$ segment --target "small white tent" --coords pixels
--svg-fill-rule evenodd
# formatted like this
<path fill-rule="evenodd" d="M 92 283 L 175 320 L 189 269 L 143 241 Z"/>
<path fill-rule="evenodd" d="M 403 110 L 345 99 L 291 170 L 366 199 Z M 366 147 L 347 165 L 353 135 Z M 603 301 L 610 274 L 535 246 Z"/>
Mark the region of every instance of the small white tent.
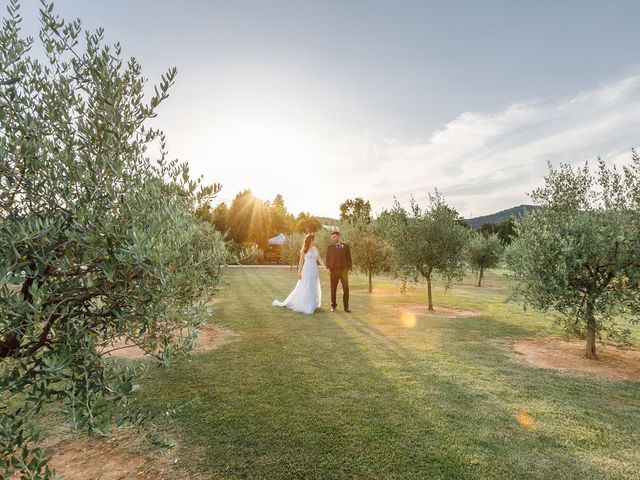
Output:
<path fill-rule="evenodd" d="M 279 235 L 268 240 L 268 244 L 271 245 L 281 245 L 285 242 L 286 238 L 285 234 L 284 233 L 280 233 Z"/>

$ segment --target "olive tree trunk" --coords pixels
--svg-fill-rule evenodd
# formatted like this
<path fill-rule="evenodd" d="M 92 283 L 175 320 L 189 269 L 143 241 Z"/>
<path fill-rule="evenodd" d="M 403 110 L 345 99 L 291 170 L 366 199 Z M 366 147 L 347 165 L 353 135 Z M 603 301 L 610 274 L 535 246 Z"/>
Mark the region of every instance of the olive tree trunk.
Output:
<path fill-rule="evenodd" d="M 587 306 L 585 316 L 586 314 L 586 321 L 587 325 L 586 330 L 586 349 L 585 354 L 586 358 L 591 359 L 597 359 L 596 346 L 596 324 L 595 317 L 592 304 L 588 303 Z"/>
<path fill-rule="evenodd" d="M 484 267 L 481 266 L 479 270 L 478 281 L 478 282 L 477 286 L 480 287 L 482 286 L 483 277 Z"/>
<path fill-rule="evenodd" d="M 432 298 L 432 282 L 430 274 L 427 278 L 427 284 L 428 304 L 428 311 L 434 311 L 433 303 Z"/>
<path fill-rule="evenodd" d="M 372 270 L 368 270 L 368 289 L 369 293 L 372 293 Z"/>

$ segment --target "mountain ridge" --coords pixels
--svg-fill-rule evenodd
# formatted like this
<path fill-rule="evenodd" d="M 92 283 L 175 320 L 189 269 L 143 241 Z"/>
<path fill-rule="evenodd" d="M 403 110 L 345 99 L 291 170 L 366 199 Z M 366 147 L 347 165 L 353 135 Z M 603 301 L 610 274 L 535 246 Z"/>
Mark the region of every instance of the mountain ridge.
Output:
<path fill-rule="evenodd" d="M 475 229 L 479 228 L 482 224 L 490 223 L 497 224 L 512 217 L 519 218 L 538 207 L 534 205 L 522 204 L 517 206 L 486 215 L 463 219 L 469 226 Z M 340 221 L 338 219 L 330 217 L 323 217 L 315 216 L 323 225 L 339 225 Z"/>
<path fill-rule="evenodd" d="M 463 220 L 470 226 L 475 229 L 479 228 L 482 224 L 490 223 L 497 224 L 512 217 L 521 218 L 527 213 L 537 208 L 535 205 L 522 204 L 514 207 L 490 214 L 471 218 Z"/>

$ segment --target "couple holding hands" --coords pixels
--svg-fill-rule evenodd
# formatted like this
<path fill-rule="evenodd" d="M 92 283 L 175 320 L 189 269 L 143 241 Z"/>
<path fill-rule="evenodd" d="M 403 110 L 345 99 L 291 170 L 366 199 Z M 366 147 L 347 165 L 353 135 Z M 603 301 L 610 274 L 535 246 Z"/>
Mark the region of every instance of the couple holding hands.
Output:
<path fill-rule="evenodd" d="M 321 286 L 318 265 L 322 266 L 330 272 L 330 276 L 332 311 L 336 311 L 337 306 L 336 297 L 338 283 L 341 283 L 343 291 L 343 306 L 345 312 L 350 313 L 349 304 L 349 292 L 348 275 L 352 267 L 352 260 L 349 246 L 341 241 L 341 237 L 339 231 L 332 231 L 331 236 L 332 242 L 327 249 L 326 262 L 323 262 L 316 244 L 314 235 L 310 234 L 306 236 L 300 252 L 300 258 L 298 266 L 298 280 L 295 287 L 283 302 L 273 301 L 272 306 L 287 307 L 294 311 L 309 314 L 314 313 L 321 305 Z"/>

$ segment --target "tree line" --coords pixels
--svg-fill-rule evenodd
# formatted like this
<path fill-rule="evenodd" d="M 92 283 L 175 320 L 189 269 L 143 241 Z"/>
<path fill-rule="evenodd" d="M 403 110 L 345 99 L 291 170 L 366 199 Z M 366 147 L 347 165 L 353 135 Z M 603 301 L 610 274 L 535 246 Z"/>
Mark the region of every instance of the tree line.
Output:
<path fill-rule="evenodd" d="M 271 201 L 266 201 L 257 197 L 249 188 L 237 193 L 229 206 L 224 201 L 214 207 L 210 202 L 203 205 L 195 212 L 198 217 L 210 223 L 220 232 L 225 233 L 228 241 L 238 246 L 257 246 L 263 253 L 268 247 L 267 240 L 281 233 L 287 234 L 298 233 L 304 234 L 318 232 L 322 227 L 320 221 L 307 212 L 302 212 L 295 216 L 287 210 L 283 196 L 279 194 Z"/>
<path fill-rule="evenodd" d="M 477 286 L 481 287 L 485 271 L 498 265 L 502 260 L 509 270 L 514 292 L 511 299 L 541 311 L 552 311 L 566 330 L 585 339 L 585 357 L 597 358 L 597 341 L 629 345 L 631 332 L 619 319 L 637 323 L 640 312 L 640 155 L 632 149 L 631 161 L 620 169 L 609 166 L 600 158 L 595 172 L 588 164 L 578 168 L 564 164 L 557 168 L 550 167 L 543 186 L 529 194 L 537 207 L 519 219 L 511 218 L 496 225 L 484 226 L 472 231 L 438 191 L 429 196 L 426 205 L 421 206 L 412 198 L 407 209 L 396 200 L 392 208 L 372 217 L 369 203 L 359 198 L 347 200 L 340 205 L 341 217 L 340 228 L 346 241 L 351 244 L 355 266 L 367 275 L 370 293 L 373 287 L 372 278 L 379 273 L 388 272 L 406 281 L 424 281 L 427 289 L 427 310 L 433 311 L 432 283 L 437 277 L 446 288 L 470 270 L 476 272 Z"/>
<path fill-rule="evenodd" d="M 474 233 L 454 209 L 448 206 L 438 192 L 430 198 L 430 205 L 423 211 L 412 199 L 409 211 L 404 210 L 397 201 L 392 210 L 384 210 L 377 217 L 373 215 L 370 202 L 359 197 L 344 200 L 339 206 L 340 215 L 339 222 L 334 226 L 351 245 L 355 266 L 368 277 L 369 291 L 373 291 L 373 278 L 380 273 L 392 273 L 406 280 L 425 277 L 430 290 L 434 275 L 438 274 L 448 284 L 468 267 L 477 272 L 477 286 L 482 285 L 485 270 L 494 267 L 499 263 L 504 246 L 510 243 L 515 236 L 514 219 L 508 219 L 498 224 L 484 224 Z M 299 258 L 299 251 L 306 234 L 315 232 L 321 251 L 325 252 L 329 242 L 329 230 L 324 229 L 319 220 L 308 213 L 302 212 L 296 217 L 289 212 L 281 195 L 277 195 L 272 202 L 259 199 L 248 189 L 237 194 L 229 207 L 223 202 L 214 207 L 208 202 L 197 209 L 195 215 L 225 235 L 230 250 L 254 247 L 262 258 L 265 252 L 273 253 L 281 263 L 295 265 Z M 417 266 L 416 252 L 406 251 L 420 242 L 428 258 L 424 266 Z M 282 246 L 272 247 L 267 244 L 267 240 L 283 232 L 287 236 Z M 460 244 L 461 249 L 446 250 L 454 240 Z M 452 228 L 460 234 L 444 238 Z M 429 310 L 434 308 L 429 294 Z M 254 255 L 247 260 L 252 263 L 257 259 Z M 465 268 L 452 268 L 457 263 Z M 459 258 L 453 260 L 453 255 L 459 253 Z"/>
<path fill-rule="evenodd" d="M 450 286 L 453 280 L 461 278 L 469 268 L 478 272 L 478 286 L 482 285 L 484 270 L 497 266 L 501 258 L 503 244 L 496 234 L 472 230 L 453 208 L 448 205 L 441 194 L 436 191 L 428 197 L 426 206 L 420 206 L 412 197 L 407 210 L 396 200 L 392 208 L 381 212 L 375 218 L 371 214 L 370 202 L 360 198 L 350 199 L 340 204 L 341 216 L 340 229 L 345 239 L 351 246 L 355 266 L 367 276 L 369 291 L 373 291 L 373 278 L 380 273 L 390 273 L 406 281 L 425 280 L 427 288 L 427 309 L 433 312 L 432 284 L 436 277 L 443 280 L 446 287 Z"/>

